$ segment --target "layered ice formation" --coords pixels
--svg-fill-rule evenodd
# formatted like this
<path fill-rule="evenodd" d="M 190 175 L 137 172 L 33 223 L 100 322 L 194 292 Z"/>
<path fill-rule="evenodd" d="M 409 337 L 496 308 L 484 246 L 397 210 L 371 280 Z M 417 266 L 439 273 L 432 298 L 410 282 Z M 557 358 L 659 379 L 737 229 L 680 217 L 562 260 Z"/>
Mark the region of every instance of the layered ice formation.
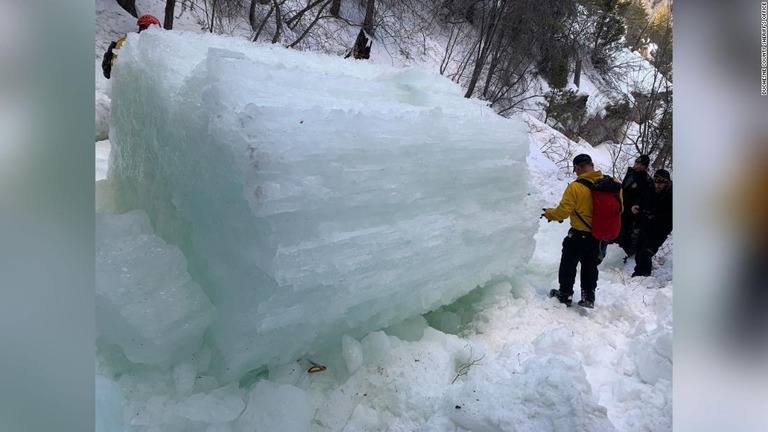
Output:
<path fill-rule="evenodd" d="M 445 77 L 414 69 L 399 69 L 206 34 L 149 29 L 141 34 L 130 34 L 119 54 L 112 80 L 110 180 L 118 214 L 139 208 L 148 214 L 155 234 L 184 252 L 190 275 L 218 312 L 205 338 L 212 351 L 210 373 L 226 383 L 264 365 L 286 363 L 329 343 L 342 344 L 342 334 L 357 338 L 449 303 L 494 279 L 512 276 L 531 256 L 538 223 L 537 205 L 530 201 L 526 161 L 529 145 L 524 122 L 502 118 L 481 103 L 463 98 L 460 88 Z M 153 361 L 167 353 L 134 355 L 136 361 Z"/>
<path fill-rule="evenodd" d="M 128 360 L 138 363 L 166 366 L 191 355 L 200 349 L 204 332 L 215 319 L 215 309 L 200 287 L 187 273 L 187 263 L 181 251 L 153 234 L 146 214 L 139 209 L 120 215 L 96 214 L 96 311 L 98 338 L 100 344 L 119 345 Z"/>

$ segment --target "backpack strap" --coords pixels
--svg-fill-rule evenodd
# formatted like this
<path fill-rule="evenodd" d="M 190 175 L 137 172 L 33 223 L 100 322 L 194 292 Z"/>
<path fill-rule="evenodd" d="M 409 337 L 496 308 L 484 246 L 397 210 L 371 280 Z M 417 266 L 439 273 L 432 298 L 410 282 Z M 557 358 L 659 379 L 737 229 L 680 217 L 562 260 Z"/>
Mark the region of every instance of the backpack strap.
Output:
<path fill-rule="evenodd" d="M 574 212 L 576 215 L 584 224 L 590 231 L 591 233 L 591 225 L 586 222 L 585 220 L 579 213 L 574 211 Z"/>
<path fill-rule="evenodd" d="M 593 187 L 593 183 L 587 180 L 582 178 L 579 178 L 575 180 L 575 181 L 585 186 L 591 190 L 589 191 L 591 191 Z M 583 217 L 577 212 L 574 209 L 574 212 L 576 215 L 585 226 L 591 231 L 591 225 L 587 223 Z"/>

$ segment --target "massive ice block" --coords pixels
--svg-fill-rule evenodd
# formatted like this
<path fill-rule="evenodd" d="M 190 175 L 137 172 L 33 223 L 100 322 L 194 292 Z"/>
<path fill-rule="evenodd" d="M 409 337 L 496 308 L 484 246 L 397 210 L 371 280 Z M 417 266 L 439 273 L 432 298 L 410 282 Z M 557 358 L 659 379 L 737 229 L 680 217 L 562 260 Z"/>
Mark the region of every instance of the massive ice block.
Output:
<path fill-rule="evenodd" d="M 227 382 L 263 365 L 291 361 L 327 343 L 340 343 L 343 333 L 357 337 L 449 303 L 496 277 L 510 276 L 531 257 L 539 217 L 530 201 L 526 158 L 529 146 L 524 122 L 502 118 L 480 102 L 463 98 L 461 88 L 446 78 L 418 69 L 401 70 L 359 61 L 256 44 L 219 36 L 152 29 L 128 37 L 113 71 L 110 177 L 118 210 L 145 209 L 157 234 L 185 251 L 190 273 L 215 305 L 219 315 L 208 334 L 214 351 L 211 371 Z"/>

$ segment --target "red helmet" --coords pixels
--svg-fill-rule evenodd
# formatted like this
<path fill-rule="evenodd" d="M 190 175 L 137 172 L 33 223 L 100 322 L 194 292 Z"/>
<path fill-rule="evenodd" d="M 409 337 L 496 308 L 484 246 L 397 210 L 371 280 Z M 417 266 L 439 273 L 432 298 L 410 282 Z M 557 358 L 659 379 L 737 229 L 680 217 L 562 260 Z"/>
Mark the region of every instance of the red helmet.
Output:
<path fill-rule="evenodd" d="M 137 24 L 139 27 L 140 31 L 145 29 L 152 25 L 156 25 L 162 27 L 161 22 L 154 16 L 149 14 L 145 14 L 138 19 Z"/>

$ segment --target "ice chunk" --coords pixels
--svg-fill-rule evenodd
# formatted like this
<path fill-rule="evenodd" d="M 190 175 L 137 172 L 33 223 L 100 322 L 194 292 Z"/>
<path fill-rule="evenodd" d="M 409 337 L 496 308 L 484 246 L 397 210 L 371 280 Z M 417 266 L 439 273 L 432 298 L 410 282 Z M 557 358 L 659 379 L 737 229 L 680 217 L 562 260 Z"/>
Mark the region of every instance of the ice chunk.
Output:
<path fill-rule="evenodd" d="M 218 379 L 217 381 L 216 378 L 209 376 L 201 376 L 196 379 L 195 383 L 195 387 L 194 391 L 200 393 L 206 393 L 211 391 L 219 387 Z"/>
<path fill-rule="evenodd" d="M 257 430 L 272 431 L 289 431 L 300 432 L 310 430 L 314 412 L 311 400 L 306 392 L 293 386 L 276 384 L 268 381 L 261 381 L 254 386 L 249 395 L 247 407 L 236 423 L 236 431 L 241 432 Z"/>
<path fill-rule="evenodd" d="M 193 393 L 195 386 L 195 382 L 197 374 L 197 369 L 194 360 L 189 360 L 176 364 L 173 369 L 172 374 L 177 395 L 181 397 L 185 397 L 189 396 Z"/>
<path fill-rule="evenodd" d="M 427 325 L 427 321 L 421 314 L 389 327 L 384 331 L 388 334 L 396 337 L 402 340 L 409 341 L 416 341 L 422 338 Z"/>
<path fill-rule="evenodd" d="M 376 331 L 378 332 L 373 332 L 366 336 L 361 342 L 362 349 L 365 361 L 366 364 L 373 365 L 381 364 L 387 361 L 391 354 L 391 344 L 388 336 L 383 331 Z"/>
<path fill-rule="evenodd" d="M 186 261 L 181 251 L 153 234 L 146 213 L 138 210 L 121 215 L 96 214 L 96 308 L 98 339 L 120 346 L 129 360 L 140 363 L 157 364 L 169 364 L 189 356 L 199 348 L 203 334 L 215 317 L 215 309 L 201 289 L 186 272 Z"/>
<path fill-rule="evenodd" d="M 238 418 L 245 408 L 245 404 L 240 394 L 241 392 L 237 387 L 230 385 L 215 390 L 208 394 L 199 393 L 192 395 L 180 402 L 176 406 L 176 414 L 182 417 L 195 421 L 212 424 L 229 422 Z"/>
<path fill-rule="evenodd" d="M 482 103 L 464 98 L 460 87 L 445 77 L 415 69 L 404 70 L 211 35 L 176 31 L 130 34 L 120 53 L 121 62 L 112 79 L 109 179 L 114 188 L 115 207 L 119 212 L 138 208 L 146 210 L 158 235 L 183 249 L 191 274 L 216 305 L 220 315 L 208 334 L 213 355 L 210 374 L 229 382 L 262 365 L 288 362 L 318 348 L 338 343 L 342 334 L 363 335 L 448 304 L 499 275 L 513 275 L 532 255 L 539 208 L 529 197 L 527 126 L 518 119 L 503 119 Z"/>
<path fill-rule="evenodd" d="M 362 404 L 358 404 L 355 408 L 350 421 L 366 429 L 363 430 L 376 430 L 380 429 L 378 412 Z"/>
<path fill-rule="evenodd" d="M 317 410 L 314 419 L 316 423 L 328 430 L 342 430 L 347 426 L 356 406 L 360 403 L 360 399 L 365 397 L 359 382 L 356 375 L 352 375 L 349 379 L 326 396 Z"/>
<path fill-rule="evenodd" d="M 206 372 L 209 368 L 211 357 L 211 350 L 207 346 L 203 346 L 194 356 L 196 366 L 198 373 Z"/>
<path fill-rule="evenodd" d="M 361 345 L 358 341 L 348 335 L 342 335 L 342 354 L 347 368 L 350 373 L 354 373 L 363 363 L 363 353 Z"/>

